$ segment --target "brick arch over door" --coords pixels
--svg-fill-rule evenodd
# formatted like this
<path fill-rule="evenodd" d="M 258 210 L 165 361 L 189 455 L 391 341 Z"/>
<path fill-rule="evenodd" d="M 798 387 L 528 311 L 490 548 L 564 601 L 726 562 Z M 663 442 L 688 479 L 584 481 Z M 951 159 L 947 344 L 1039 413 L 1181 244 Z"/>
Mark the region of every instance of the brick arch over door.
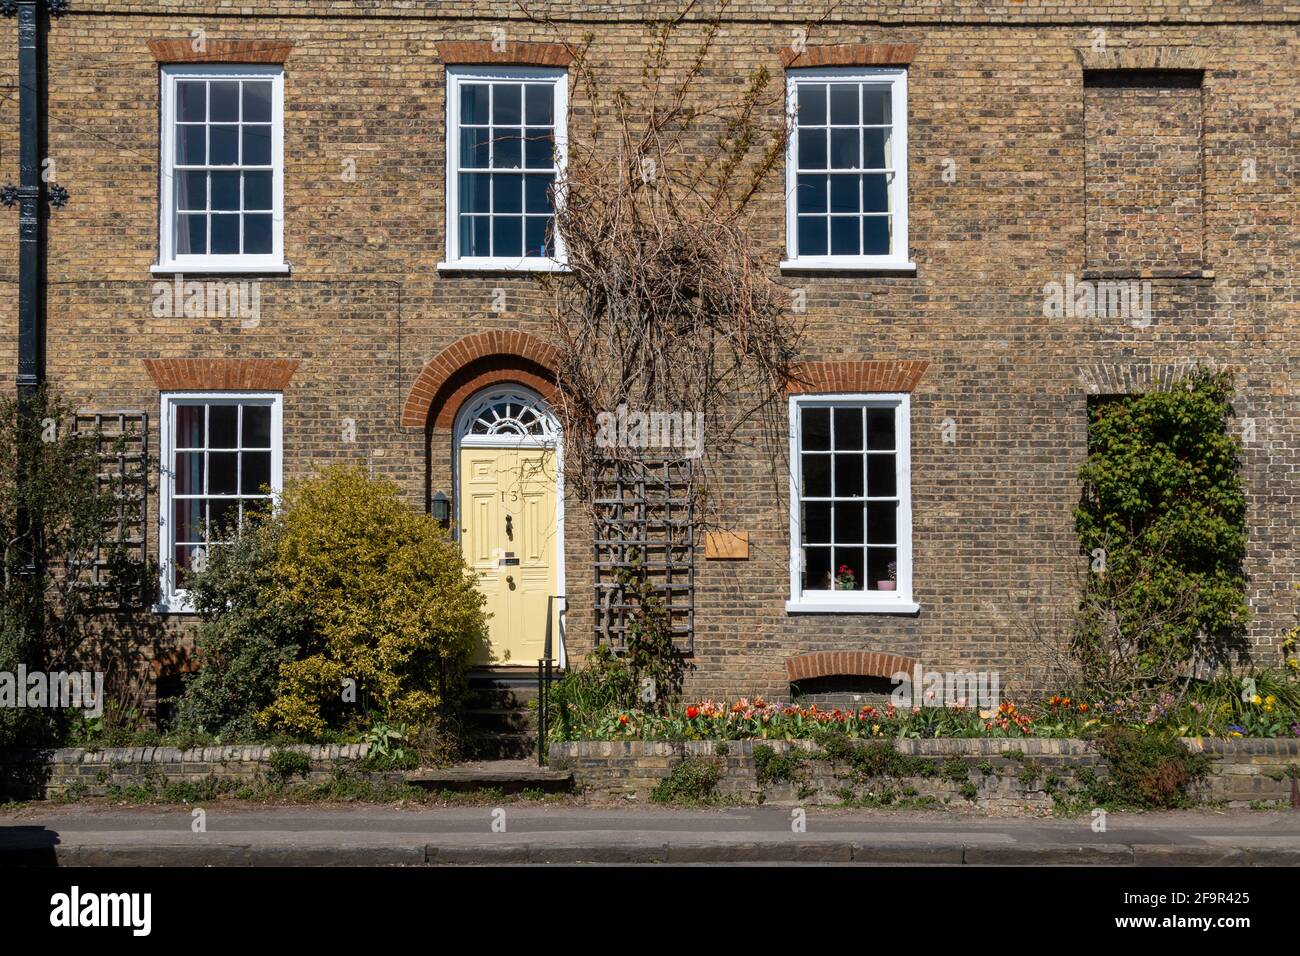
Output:
<path fill-rule="evenodd" d="M 465 336 L 443 350 L 427 363 L 411 387 L 403 409 L 401 423 L 405 426 L 451 429 L 457 412 L 465 400 L 481 389 L 507 382 L 522 384 L 539 393 L 549 403 L 556 399 L 554 371 L 558 363 L 559 351 L 530 334 L 518 331 L 490 331 Z"/>

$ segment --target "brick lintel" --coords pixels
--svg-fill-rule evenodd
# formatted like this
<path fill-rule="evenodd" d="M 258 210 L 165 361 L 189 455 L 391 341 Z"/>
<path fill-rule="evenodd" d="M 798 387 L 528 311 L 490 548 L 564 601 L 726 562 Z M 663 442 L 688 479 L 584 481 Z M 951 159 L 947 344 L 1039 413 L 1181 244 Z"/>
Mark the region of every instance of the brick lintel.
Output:
<path fill-rule="evenodd" d="M 807 46 L 797 51 L 790 46 L 782 47 L 779 51 L 784 67 L 789 68 L 836 66 L 908 66 L 912 61 L 919 45 L 913 43 L 862 43 Z"/>
<path fill-rule="evenodd" d="M 196 49 L 194 40 L 188 39 L 155 38 L 147 41 L 148 47 L 158 63 L 248 63 L 283 64 L 291 52 L 294 44 L 286 41 L 244 40 L 205 40 L 201 49 Z"/>
<path fill-rule="evenodd" d="M 573 59 L 573 54 L 564 43 L 524 42 L 507 42 L 499 45 L 491 41 L 445 41 L 435 44 L 439 57 L 444 65 L 475 65 L 490 64 L 568 67 Z"/>
<path fill-rule="evenodd" d="M 251 358 L 229 359 L 173 358 L 143 359 L 146 370 L 159 391 L 210 390 L 282 391 L 300 365 L 300 359 L 273 359 Z"/>
<path fill-rule="evenodd" d="M 868 360 L 864 361 L 818 361 L 799 364 L 793 370 L 793 377 L 786 387 L 787 394 L 802 394 L 844 392 L 912 392 L 928 367 L 928 361 L 912 360 Z"/>

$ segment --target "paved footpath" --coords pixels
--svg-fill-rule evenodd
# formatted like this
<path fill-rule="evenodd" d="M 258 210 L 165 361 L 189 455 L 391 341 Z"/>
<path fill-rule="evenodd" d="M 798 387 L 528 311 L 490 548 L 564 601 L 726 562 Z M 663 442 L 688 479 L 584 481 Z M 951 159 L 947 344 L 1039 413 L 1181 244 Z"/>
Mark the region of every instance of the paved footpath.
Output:
<path fill-rule="evenodd" d="M 1064 820 L 932 812 L 808 810 L 804 832 L 795 832 L 790 808 L 763 807 L 692 810 L 597 808 L 508 803 L 498 809 L 490 805 L 433 808 L 278 806 L 215 803 L 205 809 L 206 832 L 195 833 L 192 807 L 29 806 L 0 813 L 0 865 L 413 865 L 523 863 L 792 863 L 1101 865 L 1300 865 L 1300 812 L 1196 812 L 1107 815 L 1105 832 L 1094 832 L 1092 817 Z"/>

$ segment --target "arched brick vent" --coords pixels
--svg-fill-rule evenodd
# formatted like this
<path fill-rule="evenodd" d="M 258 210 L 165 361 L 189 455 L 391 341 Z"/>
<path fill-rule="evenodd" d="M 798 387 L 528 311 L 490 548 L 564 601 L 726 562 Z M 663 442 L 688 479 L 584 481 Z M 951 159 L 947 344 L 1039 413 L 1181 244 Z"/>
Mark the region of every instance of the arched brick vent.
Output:
<path fill-rule="evenodd" d="M 793 683 L 803 680 L 834 676 L 854 676 L 888 678 L 900 672 L 911 674 L 918 661 L 901 655 L 878 652 L 858 651 L 829 651 L 811 653 L 788 658 L 785 663 L 789 682 Z"/>

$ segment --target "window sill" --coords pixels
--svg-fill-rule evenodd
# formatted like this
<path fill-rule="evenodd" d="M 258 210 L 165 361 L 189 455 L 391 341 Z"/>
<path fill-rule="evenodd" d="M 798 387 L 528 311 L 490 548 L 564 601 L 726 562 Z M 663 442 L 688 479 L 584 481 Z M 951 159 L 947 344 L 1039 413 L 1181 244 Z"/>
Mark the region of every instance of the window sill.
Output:
<path fill-rule="evenodd" d="M 290 263 L 267 264 L 260 265 L 249 263 L 219 263 L 205 264 L 196 263 L 183 265 L 179 264 L 151 265 L 150 272 L 154 275 L 289 275 L 292 269 Z"/>
<path fill-rule="evenodd" d="M 163 602 L 152 605 L 151 610 L 153 613 L 161 615 L 194 615 L 198 613 L 194 608 L 186 603 L 179 603 L 175 604 Z"/>
<path fill-rule="evenodd" d="M 1082 279 L 1092 281 L 1183 279 L 1215 279 L 1215 270 L 1192 267 L 1146 268 L 1122 267 L 1096 267 L 1083 269 L 1080 274 Z"/>
<path fill-rule="evenodd" d="M 808 599 L 807 600 L 787 601 L 785 607 L 788 614 L 813 613 L 856 614 L 914 614 L 920 611 L 920 604 L 909 601 L 863 601 L 857 602 Z"/>
<path fill-rule="evenodd" d="M 917 270 L 916 263 L 901 259 L 869 258 L 845 256 L 843 257 L 816 257 L 782 260 L 780 264 L 780 271 L 788 273 L 811 272 L 858 272 L 914 275 Z"/>
<path fill-rule="evenodd" d="M 571 271 L 566 263 L 548 259 L 482 259 L 478 260 L 464 260 L 442 261 L 437 264 L 436 271 L 449 273 L 468 272 L 482 272 L 505 273 L 528 272 L 565 273 Z"/>

